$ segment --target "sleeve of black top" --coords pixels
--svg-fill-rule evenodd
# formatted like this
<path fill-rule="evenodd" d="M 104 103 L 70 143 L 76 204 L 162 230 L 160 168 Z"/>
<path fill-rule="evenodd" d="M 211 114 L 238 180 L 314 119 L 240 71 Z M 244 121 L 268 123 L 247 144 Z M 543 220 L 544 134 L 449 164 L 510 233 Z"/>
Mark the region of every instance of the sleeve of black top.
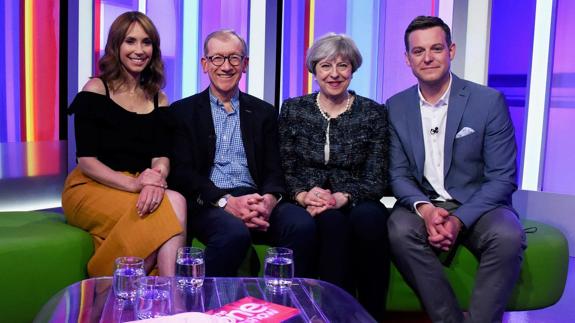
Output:
<path fill-rule="evenodd" d="M 94 157 L 98 156 L 100 144 L 100 123 L 97 111 L 100 100 L 94 95 L 82 91 L 81 93 L 77 94 L 69 108 L 69 113 L 74 115 L 74 123 L 76 146 L 76 157 Z"/>

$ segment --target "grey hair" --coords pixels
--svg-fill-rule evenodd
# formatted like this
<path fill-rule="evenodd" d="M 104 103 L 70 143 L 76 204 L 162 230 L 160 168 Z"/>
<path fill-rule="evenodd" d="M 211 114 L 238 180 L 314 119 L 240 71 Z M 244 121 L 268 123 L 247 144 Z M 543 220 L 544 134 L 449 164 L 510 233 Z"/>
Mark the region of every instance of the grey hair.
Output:
<path fill-rule="evenodd" d="M 223 30 L 219 30 L 209 33 L 211 34 L 208 34 L 204 41 L 203 49 L 204 51 L 204 55 L 207 55 L 208 51 L 208 42 L 213 38 L 217 38 L 221 40 L 227 40 L 231 38 L 231 37 L 235 37 L 240 40 L 242 47 L 242 55 L 244 56 L 248 56 L 248 51 L 246 43 L 244 39 L 233 30 L 229 29 L 221 29 Z"/>
<path fill-rule="evenodd" d="M 338 56 L 350 60 L 352 67 L 352 73 L 356 71 L 362 64 L 362 56 L 353 40 L 348 36 L 344 34 L 328 33 L 317 39 L 309 49 L 306 58 L 306 66 L 309 72 L 315 75 L 315 68 L 318 62 L 325 59 L 329 60 L 334 59 Z"/>

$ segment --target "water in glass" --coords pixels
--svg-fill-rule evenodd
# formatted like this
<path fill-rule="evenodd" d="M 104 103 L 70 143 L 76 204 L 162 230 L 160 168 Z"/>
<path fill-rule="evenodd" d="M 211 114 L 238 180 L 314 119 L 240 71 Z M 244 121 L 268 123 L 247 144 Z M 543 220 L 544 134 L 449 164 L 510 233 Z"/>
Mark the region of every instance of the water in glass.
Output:
<path fill-rule="evenodd" d="M 113 278 L 113 287 L 115 294 L 118 298 L 126 299 L 130 299 L 132 300 L 136 297 L 138 280 L 141 276 L 142 278 L 145 274 L 144 269 L 140 268 L 119 268 L 115 270 Z"/>
<path fill-rule="evenodd" d="M 169 277 L 149 276 L 140 278 L 138 285 L 138 290 L 136 302 L 136 315 L 138 319 L 144 319 L 153 318 L 161 316 L 172 315 L 171 302 L 171 280 Z"/>
<path fill-rule="evenodd" d="M 291 286 L 293 275 L 294 266 L 293 265 L 293 259 L 289 257 L 274 256 L 276 257 L 269 257 L 265 259 L 264 272 L 264 276 L 265 282 L 267 287 L 273 290 L 284 290 Z"/>
<path fill-rule="evenodd" d="M 178 285 L 185 287 L 198 288 L 202 287 L 205 275 L 205 264 L 203 258 L 178 258 L 176 262 L 176 273 Z"/>

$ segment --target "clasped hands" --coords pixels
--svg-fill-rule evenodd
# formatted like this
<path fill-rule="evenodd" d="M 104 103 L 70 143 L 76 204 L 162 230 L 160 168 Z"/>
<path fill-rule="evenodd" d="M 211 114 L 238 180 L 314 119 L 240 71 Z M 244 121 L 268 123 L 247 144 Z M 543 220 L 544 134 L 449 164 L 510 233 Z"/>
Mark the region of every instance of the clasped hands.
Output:
<path fill-rule="evenodd" d="M 154 169 L 147 168 L 135 178 L 135 185 L 138 190 L 139 188 L 139 195 L 136 207 L 138 214 L 142 217 L 155 211 L 161 203 L 163 199 L 165 191 L 167 188 L 166 176 L 162 172 L 160 168 L 152 168 Z"/>
<path fill-rule="evenodd" d="M 448 252 L 455 243 L 458 235 L 462 227 L 461 221 L 455 216 L 449 213 L 445 208 L 437 207 L 430 203 L 424 203 L 417 206 L 418 212 L 422 215 L 428 234 L 428 242 L 434 247 Z"/>
<path fill-rule="evenodd" d="M 228 198 L 228 201 L 224 209 L 225 211 L 242 220 L 248 228 L 262 231 L 266 231 L 269 226 L 269 218 L 273 209 L 277 205 L 277 200 L 275 196 L 271 194 L 267 194 L 261 195 L 257 193 L 254 193 L 236 197 L 232 196 Z"/>
<path fill-rule="evenodd" d="M 301 192 L 297 194 L 296 199 L 299 204 L 305 207 L 308 212 L 313 216 L 315 216 L 323 212 L 328 209 L 338 209 L 348 203 L 348 199 L 344 193 L 340 192 L 332 193 L 329 189 L 325 189 L 318 187 L 314 187 L 306 192 Z"/>

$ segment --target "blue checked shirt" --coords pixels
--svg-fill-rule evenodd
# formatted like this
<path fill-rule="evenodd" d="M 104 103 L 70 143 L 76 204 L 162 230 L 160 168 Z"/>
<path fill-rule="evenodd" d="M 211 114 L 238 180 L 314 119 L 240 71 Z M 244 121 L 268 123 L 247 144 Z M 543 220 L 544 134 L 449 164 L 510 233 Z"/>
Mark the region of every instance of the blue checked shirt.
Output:
<path fill-rule="evenodd" d="M 241 134 L 239 110 L 239 91 L 234 95 L 231 100 L 233 111 L 229 113 L 225 110 L 224 105 L 210 92 L 210 102 L 216 136 L 216 149 L 214 163 L 210 174 L 210 178 L 217 187 L 224 189 L 243 187 L 256 187 L 248 168 L 247 158 L 244 148 Z"/>

